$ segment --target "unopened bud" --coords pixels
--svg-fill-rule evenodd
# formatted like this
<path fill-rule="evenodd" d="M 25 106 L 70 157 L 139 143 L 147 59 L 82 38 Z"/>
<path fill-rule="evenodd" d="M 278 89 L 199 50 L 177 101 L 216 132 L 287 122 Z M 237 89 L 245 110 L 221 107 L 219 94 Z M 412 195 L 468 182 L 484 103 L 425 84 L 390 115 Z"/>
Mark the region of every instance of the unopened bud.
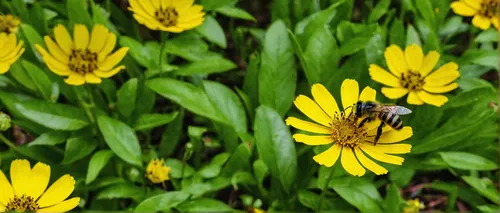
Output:
<path fill-rule="evenodd" d="M 0 112 L 0 131 L 4 131 L 8 130 L 11 126 L 11 120 L 10 116 L 2 112 Z"/>

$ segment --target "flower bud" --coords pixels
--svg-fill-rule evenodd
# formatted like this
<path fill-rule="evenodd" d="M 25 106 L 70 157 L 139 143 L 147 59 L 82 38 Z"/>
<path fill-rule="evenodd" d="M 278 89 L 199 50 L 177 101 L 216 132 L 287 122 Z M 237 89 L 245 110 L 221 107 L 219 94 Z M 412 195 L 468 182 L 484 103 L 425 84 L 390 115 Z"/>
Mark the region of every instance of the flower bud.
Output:
<path fill-rule="evenodd" d="M 11 124 L 11 120 L 10 116 L 2 112 L 0 112 L 0 131 L 5 131 L 9 129 L 12 125 Z"/>

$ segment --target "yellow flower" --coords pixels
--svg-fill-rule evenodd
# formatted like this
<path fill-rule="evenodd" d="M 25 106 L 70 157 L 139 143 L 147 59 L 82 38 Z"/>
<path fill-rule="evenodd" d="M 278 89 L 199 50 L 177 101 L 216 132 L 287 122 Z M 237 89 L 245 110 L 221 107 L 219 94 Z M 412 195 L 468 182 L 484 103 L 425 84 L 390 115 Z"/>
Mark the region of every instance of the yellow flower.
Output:
<path fill-rule="evenodd" d="M 79 24 L 74 25 L 73 40 L 66 28 L 62 25 L 57 25 L 54 29 L 55 42 L 49 35 L 44 37 L 48 52 L 41 46 L 36 43 L 35 47 L 42 57 L 49 69 L 55 73 L 62 76 L 69 76 L 64 81 L 71 85 L 81 85 L 86 83 L 101 84 L 101 78 L 109 78 L 125 68 L 123 65 L 115 67 L 125 56 L 128 50 L 128 47 L 123 47 L 111 54 L 115 46 L 117 38 L 115 35 L 102 25 L 95 25 L 90 34 L 86 26 Z"/>
<path fill-rule="evenodd" d="M 456 14 L 463 16 L 474 16 L 472 20 L 472 24 L 480 29 L 485 30 L 489 28 L 492 23 L 498 30 L 499 28 L 499 23 L 498 8 L 497 8 L 499 1 L 497 0 L 462 0 L 456 1 L 451 3 L 451 7 Z"/>
<path fill-rule="evenodd" d="M 407 201 L 405 206 L 403 210 L 403 213 L 418 213 L 421 211 L 419 210 L 424 208 L 424 204 L 419 201 L 418 199 L 413 199 L 415 200 L 409 200 Z"/>
<path fill-rule="evenodd" d="M 307 145 L 320 145 L 333 144 L 329 149 L 313 157 L 316 162 L 322 165 L 329 167 L 333 166 L 340 156 L 340 160 L 343 167 L 350 174 L 356 176 L 361 176 L 365 174 L 365 168 L 379 175 L 389 172 L 384 168 L 367 157 L 366 154 L 379 161 L 392 164 L 402 165 L 404 158 L 388 154 L 400 154 L 409 153 L 411 149 L 411 145 L 407 144 L 392 144 L 404 140 L 412 136 L 412 127 L 403 127 L 400 131 L 395 130 L 388 126 L 383 128 L 383 132 L 376 146 L 373 145 L 374 138 L 381 121 L 377 120 L 367 123 L 360 127 L 361 118 L 357 118 L 354 111 L 355 105 L 358 100 L 363 101 L 375 101 L 376 91 L 369 87 L 365 87 L 360 95 L 357 81 L 350 79 L 345 79 L 341 86 L 341 100 L 344 111 L 340 110 L 335 99 L 323 85 L 319 84 L 314 84 L 311 90 L 314 101 L 306 96 L 300 95 L 295 99 L 294 104 L 299 110 L 316 123 L 313 123 L 293 117 L 289 117 L 285 120 L 287 124 L 304 131 L 315 133 L 314 135 L 302 134 L 293 134 L 295 141 L 303 143 Z"/>
<path fill-rule="evenodd" d="M 23 47 L 24 42 L 21 39 L 18 44 L 16 35 L 12 33 L 11 34 L 1 33 L 0 34 L 0 49 L 1 47 L 0 56 L 0 74 L 4 74 L 5 73 L 9 70 L 11 65 L 18 60 L 25 50 Z"/>
<path fill-rule="evenodd" d="M 47 212 L 65 212 L 73 209 L 80 203 L 80 198 L 76 197 L 66 200 L 70 196 L 74 189 L 75 181 L 73 177 L 67 174 L 62 176 L 47 189 L 50 177 L 50 166 L 40 162 L 38 162 L 32 169 L 28 160 L 20 160 L 18 159 L 11 162 L 10 173 L 11 185 L 2 171 L 0 171 L 0 212 L 11 211 L 15 211 L 22 212 L 26 211 Z"/>
<path fill-rule="evenodd" d="M 164 165 L 164 160 L 162 159 L 154 159 L 149 162 L 149 163 L 146 170 L 146 177 L 153 183 L 158 184 L 156 183 L 161 183 L 165 181 L 170 179 L 169 175 L 171 168 Z"/>
<path fill-rule="evenodd" d="M 447 102 L 448 98 L 443 95 L 438 95 L 435 93 L 445 93 L 455 89 L 459 86 L 455 81 L 460 75 L 457 64 L 453 62 L 448 63 L 431 73 L 432 69 L 436 66 L 440 56 L 436 51 L 430 51 L 425 57 L 421 48 L 414 44 L 407 47 L 404 52 L 401 48 L 396 45 L 392 45 L 386 49 L 384 54 L 390 73 L 386 71 L 378 65 L 371 64 L 369 68 L 369 73 L 372 79 L 389 87 L 384 87 L 380 90 L 385 96 L 391 99 L 398 99 L 408 94 L 407 103 L 415 105 L 421 105 L 425 103 L 440 107 Z"/>
<path fill-rule="evenodd" d="M 13 33 L 14 35 L 17 31 L 17 29 L 21 22 L 19 18 L 15 16 L 8 14 L 6 15 L 0 15 L 0 33 L 3 32 L 9 34 Z"/>
<path fill-rule="evenodd" d="M 130 5 L 129 10 L 133 12 L 134 18 L 141 24 L 146 26 L 152 30 L 158 30 L 176 33 L 195 28 L 200 25 L 201 25 L 204 20 L 203 6 L 194 4 L 194 0 L 130 0 Z"/>
<path fill-rule="evenodd" d="M 253 207 L 248 208 L 251 210 L 248 212 L 253 213 L 266 213 L 266 211 L 265 210 Z"/>

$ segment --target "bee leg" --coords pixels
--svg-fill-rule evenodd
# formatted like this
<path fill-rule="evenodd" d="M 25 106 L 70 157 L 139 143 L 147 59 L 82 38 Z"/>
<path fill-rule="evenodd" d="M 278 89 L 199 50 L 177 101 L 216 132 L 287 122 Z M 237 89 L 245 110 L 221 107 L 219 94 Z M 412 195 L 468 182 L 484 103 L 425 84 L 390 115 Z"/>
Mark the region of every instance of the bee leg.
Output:
<path fill-rule="evenodd" d="M 383 128 L 385 124 L 386 123 L 382 122 L 381 123 L 377 129 L 377 133 L 374 140 L 374 145 L 376 145 L 382 134 L 382 128 Z"/>
<path fill-rule="evenodd" d="M 371 118 L 369 117 L 367 117 L 363 119 L 358 126 L 358 128 L 362 127 L 365 123 L 371 121 Z"/>

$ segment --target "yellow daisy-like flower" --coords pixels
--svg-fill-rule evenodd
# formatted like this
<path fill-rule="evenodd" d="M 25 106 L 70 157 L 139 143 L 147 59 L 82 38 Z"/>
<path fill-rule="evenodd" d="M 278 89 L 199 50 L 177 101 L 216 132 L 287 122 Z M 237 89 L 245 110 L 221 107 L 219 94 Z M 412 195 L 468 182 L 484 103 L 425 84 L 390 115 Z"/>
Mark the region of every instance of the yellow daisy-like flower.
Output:
<path fill-rule="evenodd" d="M 17 43 L 17 38 L 15 34 L 11 33 L 12 34 L 0 33 L 0 50 L 1 48 L 0 55 L 0 74 L 4 74 L 5 73 L 9 70 L 11 65 L 18 60 L 20 56 L 24 53 L 25 49 L 23 47 L 24 42 L 21 40 Z"/>
<path fill-rule="evenodd" d="M 460 75 L 457 64 L 453 62 L 448 63 L 431 73 L 432 69 L 435 67 L 439 60 L 440 54 L 435 51 L 430 51 L 425 57 L 421 47 L 414 44 L 407 47 L 404 52 L 398 45 L 391 45 L 386 49 L 384 54 L 390 73 L 377 65 L 371 64 L 369 68 L 369 73 L 372 79 L 389 87 L 384 87 L 380 90 L 387 98 L 394 99 L 400 98 L 408 94 L 407 103 L 415 105 L 421 105 L 425 103 L 433 105 L 438 107 L 444 105 L 448 100 L 447 96 L 437 94 L 451 91 L 457 88 L 458 84 L 454 82 Z"/>
<path fill-rule="evenodd" d="M 146 169 L 146 175 L 145 175 L 151 182 L 156 184 L 158 183 L 162 183 L 167 180 L 170 180 L 169 174 L 172 168 L 165 166 L 164 161 L 164 159 L 154 159 L 149 162 L 149 163 Z"/>
<path fill-rule="evenodd" d="M 460 1 L 455 1 L 451 3 L 451 7 L 454 12 L 459 15 L 468 17 L 473 15 L 472 24 L 475 26 L 483 30 L 489 29 L 492 23 L 498 30 L 499 28 L 499 21 L 498 8 L 499 0 L 458 0 Z"/>
<path fill-rule="evenodd" d="M 8 15 L 0 15 L 0 33 L 5 33 L 9 34 L 13 33 L 14 35 L 17 31 L 18 27 L 19 26 L 21 22 L 19 18 L 10 14 L 6 14 Z"/>
<path fill-rule="evenodd" d="M 23 211 L 38 212 L 65 212 L 73 209 L 81 202 L 79 197 L 68 199 L 74 189 L 75 181 L 73 177 L 67 174 L 62 176 L 47 189 L 50 177 L 50 166 L 40 162 L 38 162 L 32 169 L 28 160 L 17 160 L 11 161 L 10 172 L 11 185 L 2 171 L 0 171 L 0 212 L 10 211 L 25 212 Z"/>
<path fill-rule="evenodd" d="M 98 84 L 102 82 L 101 78 L 110 78 L 126 67 L 122 65 L 115 67 L 125 56 L 129 47 L 123 47 L 111 54 L 116 44 L 117 37 L 102 25 L 95 25 L 90 34 L 86 26 L 79 24 L 74 25 L 73 40 L 67 30 L 63 25 L 57 25 L 54 29 L 55 42 L 50 36 L 45 36 L 44 38 L 48 51 L 36 43 L 35 47 L 42 57 L 49 69 L 55 73 L 62 76 L 69 76 L 64 81 L 71 85 L 81 85 L 87 83 Z"/>
<path fill-rule="evenodd" d="M 152 30 L 158 30 L 176 33 L 195 28 L 200 25 L 201 25 L 204 20 L 203 6 L 194 4 L 194 0 L 130 0 L 130 5 L 129 10 L 133 12 L 134 18 L 141 24 Z"/>
<path fill-rule="evenodd" d="M 285 120 L 287 124 L 304 131 L 315 133 L 315 135 L 303 134 L 293 134 L 295 141 L 303 143 L 307 145 L 319 145 L 334 144 L 328 149 L 312 158 L 319 164 L 329 167 L 333 166 L 340 156 L 342 167 L 353 176 L 361 176 L 365 174 L 365 168 L 373 172 L 378 175 L 387 174 L 387 170 L 370 159 L 365 154 L 376 160 L 391 164 L 402 165 L 404 158 L 388 154 L 400 154 L 409 153 L 411 149 L 411 145 L 407 144 L 392 144 L 404 140 L 412 136 L 412 127 L 404 127 L 400 130 L 395 130 L 388 126 L 384 127 L 380 138 L 376 146 L 373 145 L 377 129 L 381 121 L 378 119 L 359 126 L 363 118 L 357 118 L 354 111 L 357 101 L 376 101 L 376 91 L 369 87 L 365 87 L 360 95 L 357 81 L 350 79 L 345 79 L 341 86 L 341 100 L 344 110 L 340 110 L 335 99 L 323 85 L 319 84 L 314 84 L 311 90 L 314 101 L 306 96 L 300 95 L 294 101 L 295 106 L 303 113 L 318 124 L 313 123 L 293 117 L 289 117 Z"/>
<path fill-rule="evenodd" d="M 426 207 L 424 205 L 423 203 L 418 200 L 420 199 L 416 199 L 412 200 L 408 200 L 406 203 L 405 207 L 403 209 L 403 213 L 419 213 L 421 208 L 422 209 Z"/>

